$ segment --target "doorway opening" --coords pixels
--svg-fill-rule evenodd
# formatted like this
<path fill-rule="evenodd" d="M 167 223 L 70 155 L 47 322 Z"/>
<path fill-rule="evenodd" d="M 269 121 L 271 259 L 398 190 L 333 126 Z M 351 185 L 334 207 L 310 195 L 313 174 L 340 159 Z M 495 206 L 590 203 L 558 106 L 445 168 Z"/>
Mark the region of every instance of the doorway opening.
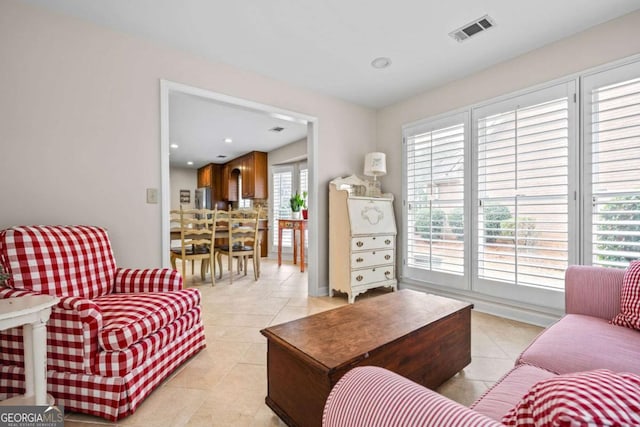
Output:
<path fill-rule="evenodd" d="M 308 253 L 308 296 L 320 296 L 318 280 L 318 243 L 317 239 L 318 217 L 316 213 L 318 196 L 317 191 L 317 133 L 318 121 L 315 117 L 240 98 L 233 97 L 204 89 L 165 80 L 160 80 L 161 144 L 161 196 L 162 242 L 161 253 L 163 266 L 169 266 L 170 236 L 169 222 L 170 200 L 170 167 L 169 158 L 171 150 L 170 131 L 171 115 L 170 95 L 175 94 L 189 95 L 212 101 L 229 107 L 253 112 L 288 121 L 306 126 L 308 177 L 309 186 L 308 191 L 309 211 L 308 232 L 309 236 Z"/>

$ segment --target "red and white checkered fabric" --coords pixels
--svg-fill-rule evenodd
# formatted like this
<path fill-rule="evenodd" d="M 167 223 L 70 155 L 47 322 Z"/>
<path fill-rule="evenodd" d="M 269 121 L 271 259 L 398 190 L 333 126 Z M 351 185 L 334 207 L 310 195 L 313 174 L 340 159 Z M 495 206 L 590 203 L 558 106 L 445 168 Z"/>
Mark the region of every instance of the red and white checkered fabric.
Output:
<path fill-rule="evenodd" d="M 182 279 L 177 272 L 167 269 L 150 269 L 144 270 L 116 269 L 106 230 L 96 227 L 74 226 L 33 226 L 12 228 L 0 232 L 0 262 L 13 277 L 5 288 L 0 288 L 0 298 L 10 298 L 45 293 L 58 296 L 61 300 L 52 310 L 47 329 L 48 389 L 58 403 L 70 410 L 96 415 L 114 421 L 133 412 L 146 396 L 182 363 L 205 346 L 204 329 L 201 317 L 199 291 L 195 289 L 182 290 Z M 0 332 L 0 400 L 24 392 L 24 368 L 22 334 L 19 328 Z M 115 351 L 101 350 L 101 343 L 107 348 Z"/>
<path fill-rule="evenodd" d="M 31 290 L 35 292 L 58 296 L 75 296 L 91 299 L 110 293 L 113 285 L 116 266 L 106 230 L 100 227 L 86 226 L 18 226 L 0 231 L 0 261 L 12 278 L 6 283 L 11 288 Z"/>
<path fill-rule="evenodd" d="M 323 427 L 369 427 L 374 426 L 397 427 L 416 426 L 469 427 L 497 427 L 501 424 L 479 413 L 473 411 L 397 374 L 379 367 L 367 366 L 352 369 L 339 380 L 330 393 L 325 404 L 322 422 Z"/>
<path fill-rule="evenodd" d="M 635 329 L 640 331 L 640 260 L 631 262 L 625 273 L 621 292 L 620 307 L 620 313 L 613 318 L 611 322 L 616 325 L 623 326 Z"/>
<path fill-rule="evenodd" d="M 84 413 L 101 417 L 111 421 L 115 421 L 132 413 L 152 391 L 185 361 L 205 347 L 204 329 L 200 319 L 197 324 L 148 358 L 139 366 L 124 377 L 108 377 L 86 374 L 48 371 L 48 391 L 55 399 L 57 404 L 64 406 L 66 410 Z M 0 365 L 0 401 L 24 391 L 24 373 L 23 368 L 11 365 Z"/>
<path fill-rule="evenodd" d="M 102 351 L 98 353 L 94 372 L 100 375 L 107 376 L 125 376 L 143 363 L 162 348 L 174 341 L 175 339 L 194 327 L 201 320 L 201 311 L 199 305 L 167 326 L 163 328 L 140 341 L 123 350 L 117 351 Z"/>
<path fill-rule="evenodd" d="M 182 276 L 176 270 L 170 269 L 126 269 L 118 268 L 116 272 L 114 288 L 113 293 L 120 293 L 147 292 L 162 292 L 177 291 L 183 288 Z"/>
<path fill-rule="evenodd" d="M 516 406 L 501 421 L 508 426 L 556 427 L 567 426 L 640 426 L 640 376 L 629 373 L 617 373 L 603 369 L 592 371 L 562 375 L 543 380 L 535 384 Z"/>
<path fill-rule="evenodd" d="M 201 303 L 199 290 L 191 288 L 173 292 L 113 294 L 102 296 L 94 300 L 101 310 L 103 319 L 103 327 L 99 332 L 98 337 L 101 348 L 108 351 L 114 351 L 123 350 L 171 323 Z"/>

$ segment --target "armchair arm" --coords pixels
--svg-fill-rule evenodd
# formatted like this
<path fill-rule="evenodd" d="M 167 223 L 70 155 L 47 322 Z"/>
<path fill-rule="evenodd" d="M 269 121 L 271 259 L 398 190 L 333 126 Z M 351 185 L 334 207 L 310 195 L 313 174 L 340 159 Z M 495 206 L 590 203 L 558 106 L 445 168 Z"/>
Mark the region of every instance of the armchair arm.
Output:
<path fill-rule="evenodd" d="M 609 268 L 577 265 L 572 265 L 566 270 L 565 279 L 565 309 L 567 314 L 579 314 L 592 316 L 610 320 L 620 312 L 620 297 L 625 270 Z"/>
<path fill-rule="evenodd" d="M 57 305 L 52 308 L 52 312 L 47 325 L 47 350 L 48 368 L 54 370 L 85 373 L 91 373 L 94 365 L 94 360 L 98 350 L 98 332 L 102 327 L 102 313 L 98 306 L 92 301 L 77 297 L 61 296 Z M 21 328 L 13 328 L 0 332 L 0 363 L 12 365 L 23 366 L 23 344 Z M 0 288 L 0 298 L 11 298 L 41 294 L 27 290 L 4 288 Z"/>
<path fill-rule="evenodd" d="M 166 268 L 156 269 L 128 269 L 118 268 L 116 273 L 113 293 L 155 292 L 162 292 L 177 291 L 183 288 L 182 276 L 175 270 Z"/>
<path fill-rule="evenodd" d="M 392 372 L 378 367 L 367 366 L 353 369 L 343 376 L 334 387 L 329 396 L 324 408 L 323 427 L 371 427 L 380 426 L 391 427 L 414 426 L 434 426 L 461 427 L 471 426 L 490 427 L 503 426 L 498 422 L 474 411 Z"/>

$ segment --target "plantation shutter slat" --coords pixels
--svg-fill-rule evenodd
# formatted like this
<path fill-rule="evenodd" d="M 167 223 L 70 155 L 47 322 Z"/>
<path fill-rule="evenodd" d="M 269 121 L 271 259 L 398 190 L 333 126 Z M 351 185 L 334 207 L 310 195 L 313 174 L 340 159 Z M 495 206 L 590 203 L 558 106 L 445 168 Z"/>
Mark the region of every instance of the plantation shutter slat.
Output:
<path fill-rule="evenodd" d="M 465 122 L 461 121 L 452 125 L 411 131 L 406 136 L 407 180 L 407 227 L 406 231 L 407 253 L 407 266 L 414 269 L 463 276 L 465 271 L 464 228 L 464 170 Z"/>
<path fill-rule="evenodd" d="M 590 108 L 588 112 L 591 126 L 586 131 L 590 147 L 591 205 L 591 261 L 595 265 L 624 268 L 634 259 L 640 259 L 640 78 L 634 78 L 611 84 L 592 85 L 587 78 L 587 83 L 591 88 L 589 94 Z"/>
<path fill-rule="evenodd" d="M 478 162 L 477 179 L 478 185 L 477 250 L 479 278 L 491 281 L 562 289 L 564 284 L 564 272 L 568 264 L 568 238 L 569 114 L 567 97 L 560 97 L 531 105 L 482 115 L 477 119 L 477 136 Z"/>

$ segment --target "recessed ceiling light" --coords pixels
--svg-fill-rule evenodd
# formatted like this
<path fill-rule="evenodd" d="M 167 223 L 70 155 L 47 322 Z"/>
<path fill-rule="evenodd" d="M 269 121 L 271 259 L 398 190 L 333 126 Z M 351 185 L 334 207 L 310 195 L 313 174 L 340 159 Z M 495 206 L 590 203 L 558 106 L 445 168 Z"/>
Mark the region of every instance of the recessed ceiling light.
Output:
<path fill-rule="evenodd" d="M 188 160 L 187 165 L 191 165 L 190 166 L 194 164 L 193 161 L 189 161 Z"/>
<path fill-rule="evenodd" d="M 230 138 L 226 138 L 225 137 L 224 142 L 228 144 L 233 142 L 234 141 Z"/>
<path fill-rule="evenodd" d="M 390 58 L 386 57 L 379 57 L 375 59 L 371 62 L 371 66 L 377 69 L 382 69 L 386 68 L 390 66 L 392 62 L 391 62 Z"/>

